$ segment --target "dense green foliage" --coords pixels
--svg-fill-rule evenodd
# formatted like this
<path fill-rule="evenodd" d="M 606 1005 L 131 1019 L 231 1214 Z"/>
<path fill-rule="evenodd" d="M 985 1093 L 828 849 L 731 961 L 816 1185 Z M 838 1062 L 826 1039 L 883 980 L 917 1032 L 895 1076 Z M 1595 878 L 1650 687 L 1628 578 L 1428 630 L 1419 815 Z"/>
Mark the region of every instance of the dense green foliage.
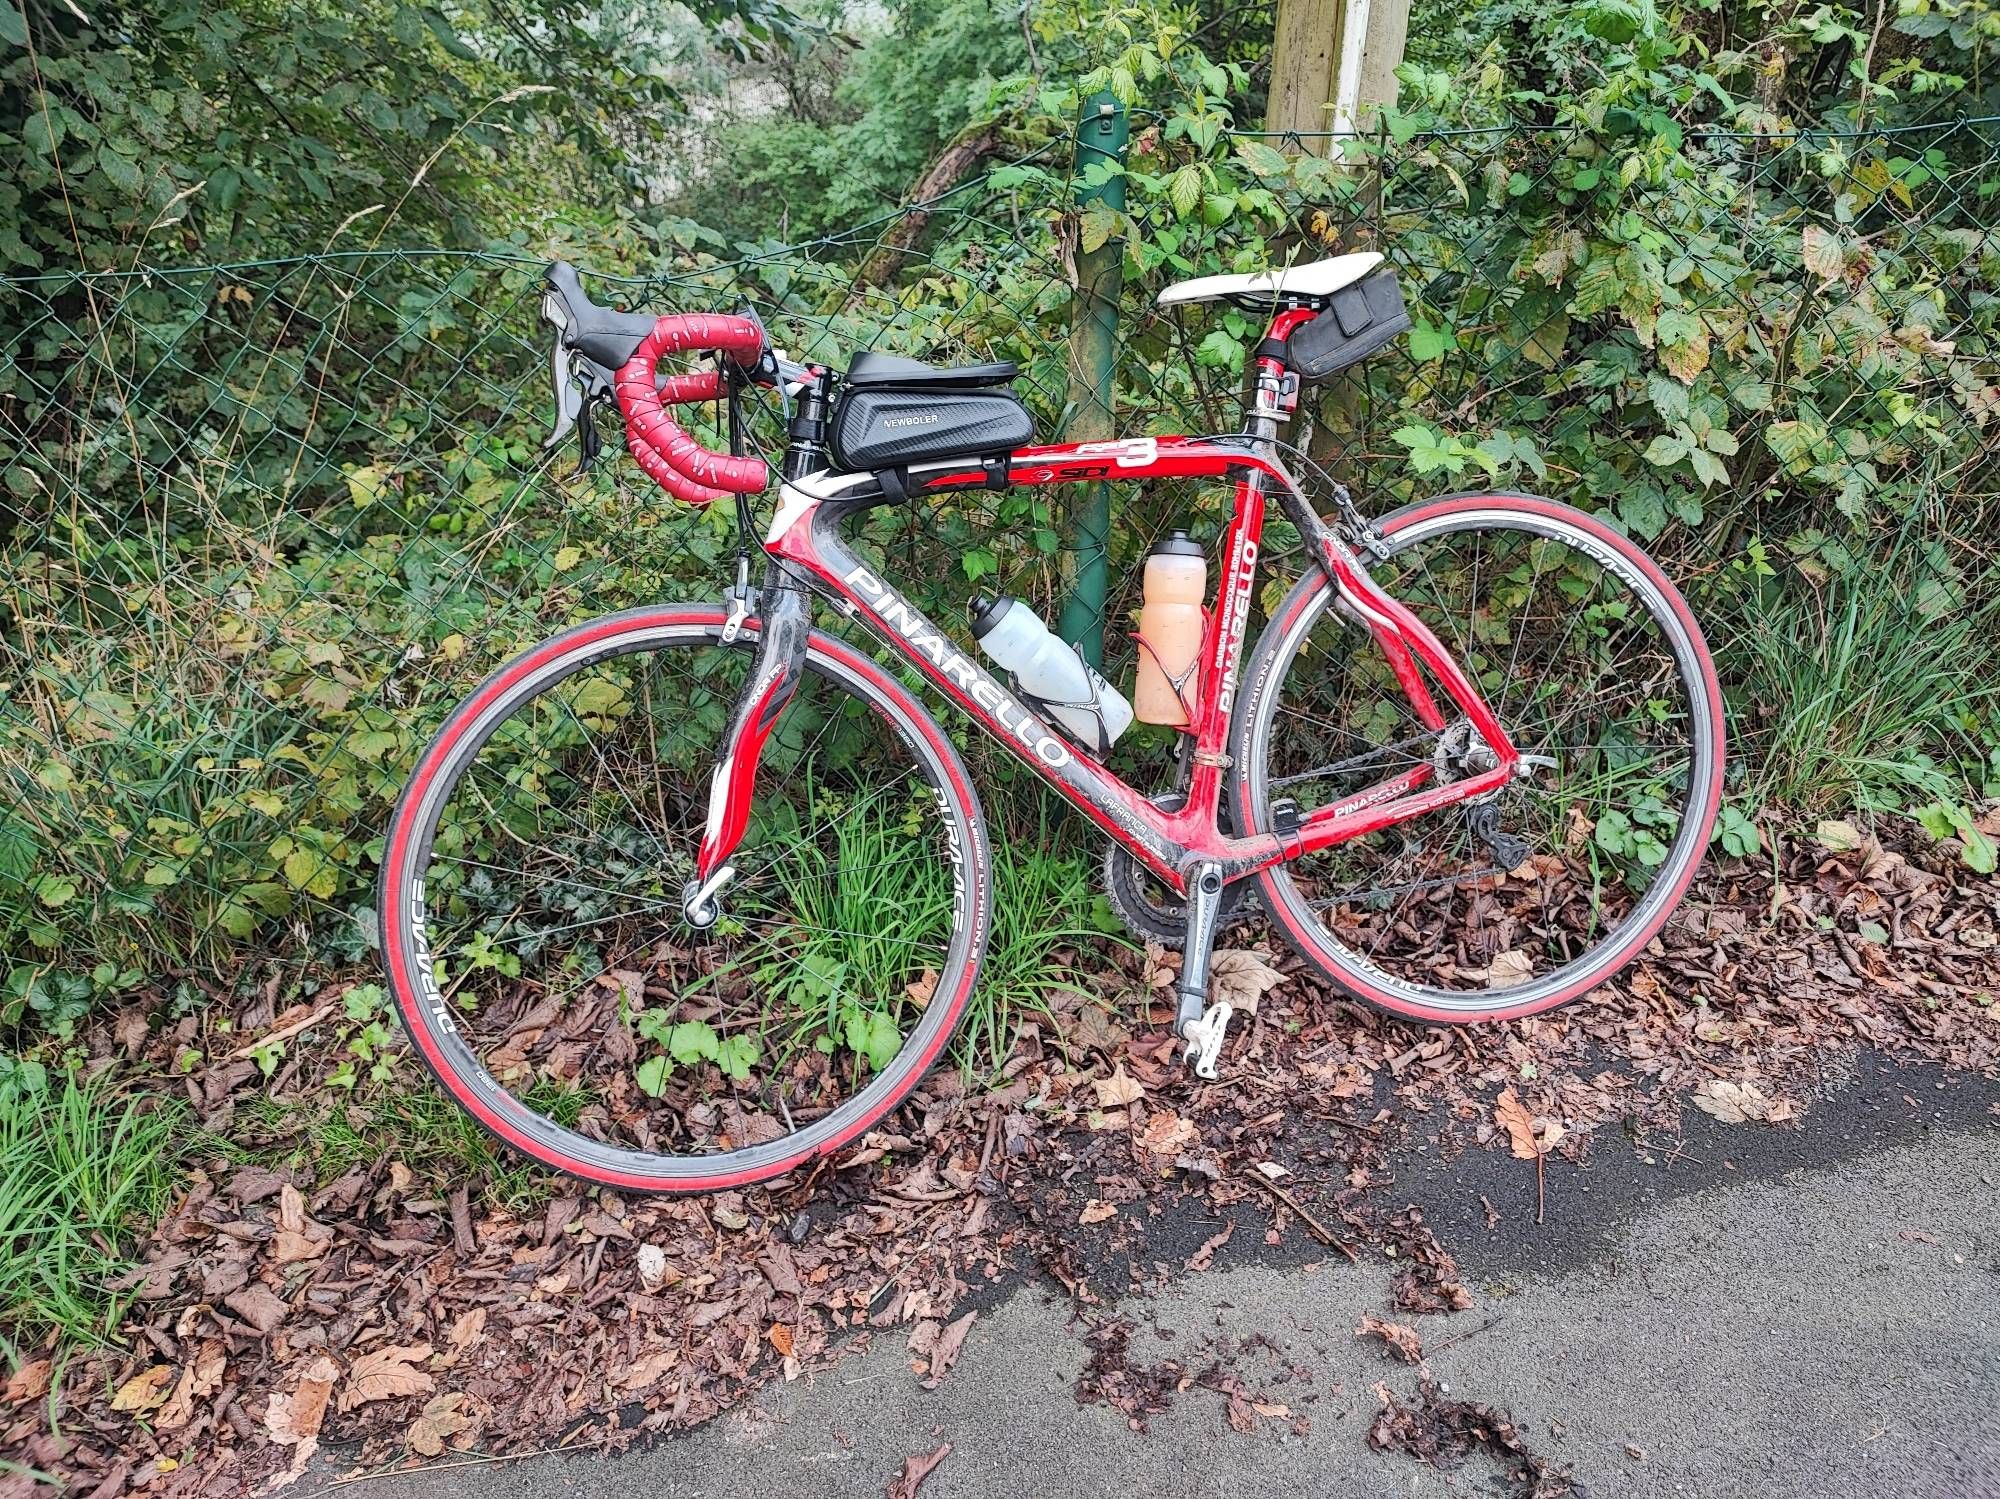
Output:
<path fill-rule="evenodd" d="M 441 242 L 487 255 L 378 255 L 154 275 L 0 282 L 0 1022 L 66 1030 L 99 998 L 140 991 L 192 1005 L 272 953 L 365 960 L 378 832 L 410 759 L 447 707 L 499 657 L 558 622 L 652 596 L 715 591 L 731 545 L 726 515 L 670 510 L 619 462 L 580 484 L 535 461 L 545 398 L 531 292 L 537 261 L 554 252 L 652 278 L 603 288 L 663 308 L 754 300 L 788 347 L 832 360 L 863 344 L 1016 358 L 1045 431 L 1064 420 L 1074 252 L 1122 241 L 1127 273 L 1117 403 L 1127 431 L 1226 428 L 1252 327 L 1232 311 L 1163 317 L 1149 298 L 1168 279 L 1372 244 L 1397 263 L 1420 323 L 1406 347 L 1324 394 L 1308 446 L 1373 511 L 1455 484 L 1514 483 L 1603 511 L 1659 549 L 1712 624 L 1739 737 L 1731 852 L 1755 845 L 1748 818 L 1767 806 L 1914 813 L 1990 860 L 1971 814 L 1999 781 L 1994 563 L 1976 543 L 1995 521 L 1996 132 L 1944 114 L 1986 99 L 1996 16 L 1981 1 L 1880 10 L 1433 3 L 1417 18 L 1399 106 L 1339 160 L 1257 136 L 1269 41 L 1232 9 L 1042 0 L 1026 13 L 963 1 L 879 17 L 708 6 L 698 27 L 651 9 L 130 6 L 86 28 L 60 4 L 0 8 L 0 133 L 20 158 L 0 250 L 18 272 L 253 260 L 283 253 Z M 950 618 L 975 583 L 1054 600 L 1069 527 L 1042 491 L 876 521 L 870 540 Z M 1076 208 L 1067 131 L 1081 97 L 1108 86 L 1134 111 L 1126 213 Z M 993 148 L 876 288 L 853 280 L 927 162 L 971 133 Z M 1217 527 L 1219 495 L 1123 497 L 1115 576 L 1169 523 Z"/>

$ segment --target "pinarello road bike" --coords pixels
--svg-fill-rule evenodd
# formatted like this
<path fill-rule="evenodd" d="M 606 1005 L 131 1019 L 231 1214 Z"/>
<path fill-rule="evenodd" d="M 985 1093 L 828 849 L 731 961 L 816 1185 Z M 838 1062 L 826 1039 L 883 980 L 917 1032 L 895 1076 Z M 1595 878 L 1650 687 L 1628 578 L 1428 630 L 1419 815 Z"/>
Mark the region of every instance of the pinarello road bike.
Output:
<path fill-rule="evenodd" d="M 439 1082 L 491 1133 L 548 1166 L 624 1191 L 700 1191 L 766 1180 L 849 1147 L 911 1093 L 966 1013 L 996 919 L 993 837 L 960 751 L 905 681 L 913 671 L 1104 834 L 1118 910 L 1183 953 L 1175 1028 L 1197 1075 L 1214 1078 L 1232 1010 L 1208 997 L 1214 936 L 1247 891 L 1283 939 L 1338 988 L 1408 1018 L 1445 1023 L 1532 1015 L 1599 987 L 1652 941 L 1692 881 L 1718 813 L 1724 755 L 1721 695 L 1697 622 L 1658 565 L 1604 520 L 1531 494 L 1455 493 L 1369 519 L 1323 474 L 1334 515 L 1322 519 L 1287 466 L 1310 461 L 1278 436 L 1306 383 L 1352 364 L 1409 324 L 1391 275 L 1367 254 L 1171 287 L 1162 302 L 1225 300 L 1267 316 L 1241 433 L 1036 446 L 1007 363 L 945 369 L 883 353 L 858 353 L 844 373 L 785 359 L 750 315 L 644 315 L 593 305 L 569 266 L 550 266 L 544 297 L 561 440 L 572 430 L 595 453 L 594 407 L 616 400 L 631 456 L 666 492 L 691 505 L 733 500 L 743 547 L 725 600 L 641 606 L 565 630 L 497 669 L 450 717 L 417 763 L 388 829 L 379 897 L 386 965 L 404 1023 Z M 942 506 L 955 491 L 1160 479 L 1230 481 L 1235 496 L 1171 785 L 1131 786 L 918 609 L 842 529 L 877 506 Z M 760 586 L 749 580 L 750 498 L 768 488 L 766 462 L 747 450 L 740 395 L 756 387 L 782 394 L 788 437 Z M 1309 559 L 1244 660 L 1266 505 L 1274 496 Z M 705 449 L 667 414 L 674 403 L 726 401 L 731 452 Z M 814 598 L 826 599 L 904 671 L 812 623 Z M 694 352 L 715 362 L 669 374 L 662 361 Z"/>

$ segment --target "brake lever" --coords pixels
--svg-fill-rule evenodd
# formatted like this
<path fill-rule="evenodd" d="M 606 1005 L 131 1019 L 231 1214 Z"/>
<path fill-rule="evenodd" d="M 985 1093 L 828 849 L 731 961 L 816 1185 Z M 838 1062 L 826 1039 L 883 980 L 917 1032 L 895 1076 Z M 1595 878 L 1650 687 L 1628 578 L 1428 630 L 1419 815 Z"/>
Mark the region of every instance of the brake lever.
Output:
<path fill-rule="evenodd" d="M 557 405 L 555 428 L 542 444 L 543 452 L 552 452 L 558 448 L 576 425 L 585 407 L 587 399 L 577 374 L 575 356 L 558 341 L 552 346 L 551 371 Z"/>
<path fill-rule="evenodd" d="M 579 413 L 580 447 L 578 473 L 582 474 L 590 471 L 601 451 L 602 443 L 592 413 L 596 397 L 586 397 Z"/>

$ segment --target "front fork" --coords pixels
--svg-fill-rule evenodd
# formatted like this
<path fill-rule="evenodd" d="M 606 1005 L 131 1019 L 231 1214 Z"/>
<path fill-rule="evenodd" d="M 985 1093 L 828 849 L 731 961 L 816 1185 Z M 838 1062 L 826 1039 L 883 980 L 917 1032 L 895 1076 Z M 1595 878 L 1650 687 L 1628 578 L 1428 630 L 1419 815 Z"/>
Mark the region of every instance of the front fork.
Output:
<path fill-rule="evenodd" d="M 757 771 L 764 746 L 796 688 L 806 660 L 811 626 L 809 594 L 797 586 L 779 586 L 773 569 L 762 592 L 755 660 L 723 739 L 721 756 L 712 772 L 706 824 L 696 862 L 695 877 L 683 890 L 683 914 L 697 929 L 712 926 L 721 914 L 719 894 L 736 873 L 730 860 L 740 844 L 749 819 Z M 733 606 L 740 611 L 746 602 L 739 593 Z M 739 617 L 733 613 L 725 631 L 737 625 Z"/>

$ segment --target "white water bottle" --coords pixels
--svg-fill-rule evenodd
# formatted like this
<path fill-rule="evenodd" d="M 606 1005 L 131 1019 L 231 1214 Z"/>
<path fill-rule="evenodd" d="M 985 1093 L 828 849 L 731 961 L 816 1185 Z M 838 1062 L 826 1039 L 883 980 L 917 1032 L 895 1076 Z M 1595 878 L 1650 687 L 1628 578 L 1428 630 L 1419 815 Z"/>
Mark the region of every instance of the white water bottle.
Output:
<path fill-rule="evenodd" d="M 1102 756 L 1132 722 L 1132 708 L 1123 695 L 1083 660 L 1074 647 L 1059 639 L 1025 603 L 1012 597 L 993 599 L 982 596 L 972 604 L 972 630 L 983 653 L 1012 674 L 1017 688 L 1036 707 L 1045 711 L 1053 724 L 1084 749 Z"/>

